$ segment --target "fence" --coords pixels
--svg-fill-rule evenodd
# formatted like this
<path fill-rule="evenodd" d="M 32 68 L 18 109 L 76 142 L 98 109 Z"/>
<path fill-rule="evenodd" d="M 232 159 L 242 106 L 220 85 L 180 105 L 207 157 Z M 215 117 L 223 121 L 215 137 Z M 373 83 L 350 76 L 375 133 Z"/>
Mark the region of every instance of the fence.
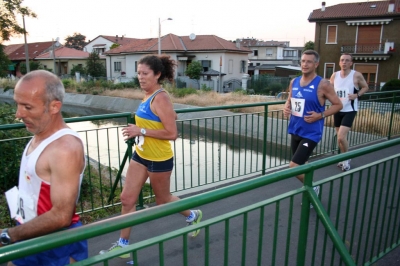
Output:
<path fill-rule="evenodd" d="M 370 265 L 389 252 L 400 245 L 400 220 L 399 216 L 400 184 L 398 180 L 400 163 L 400 153 L 338 175 L 326 178 L 317 182 L 312 182 L 315 170 L 351 158 L 361 156 L 400 144 L 400 138 L 317 161 L 292 169 L 288 169 L 201 194 L 156 208 L 110 219 L 78 228 L 60 232 L 4 247 L 0 256 L 0 263 L 31 254 L 77 241 L 91 238 L 128 227 L 146 223 L 186 209 L 219 201 L 238 194 L 252 193 L 255 189 L 273 185 L 300 174 L 305 173 L 305 182 L 303 187 L 268 197 L 264 197 L 250 205 L 225 213 L 221 208 L 221 214 L 193 226 L 178 229 L 137 242 L 123 249 L 91 257 L 74 265 L 110 265 L 112 259 L 123 254 L 131 253 L 136 265 L 176 265 L 177 260 L 182 265 L 333 265 Z M 204 229 L 203 243 L 194 249 L 188 242 L 187 233 L 198 228 Z M 214 234 L 221 234 L 225 237 L 223 242 L 215 242 L 210 238 Z M 317 184 L 322 188 L 319 197 L 311 188 Z M 312 215 L 309 206 L 311 202 L 317 215 Z M 295 207 L 295 202 L 299 202 L 301 197 L 301 208 Z M 175 256 L 165 256 L 172 252 Z"/>
<path fill-rule="evenodd" d="M 191 108 L 175 110 L 179 116 L 177 123 L 180 138 L 172 143 L 175 155 L 170 191 L 186 193 L 194 189 L 254 176 L 263 175 L 269 170 L 287 165 L 292 154 L 289 149 L 290 137 L 287 133 L 288 121 L 283 118 L 282 108 L 283 101 L 273 102 L 200 108 Z M 123 179 L 133 146 L 125 144 L 121 137 L 121 127 L 134 122 L 131 112 L 75 118 L 65 118 L 66 122 L 73 124 L 85 143 L 85 150 L 90 166 L 86 171 L 78 209 L 79 213 L 90 212 L 120 204 L 117 196 L 122 187 Z M 351 147 L 389 138 L 400 134 L 400 114 L 396 112 L 400 107 L 394 100 L 400 96 L 398 91 L 387 98 L 387 93 L 371 93 L 360 104 L 360 110 L 349 136 Z M 314 152 L 313 157 L 337 151 L 335 132 L 333 125 L 333 117 L 327 117 L 323 137 Z M 29 139 L 7 138 L 0 141 L 0 169 L 7 169 L 8 165 L 19 166 L 20 154 L 13 153 L 11 157 L 5 153 L 4 145 L 23 145 Z M 100 127 L 91 130 L 80 128 L 78 122 L 93 121 Z M 21 124 L 1 125 L 0 130 L 11 130 L 25 127 Z M 17 184 L 8 182 L 9 178 L 2 178 L 0 186 L 6 190 Z M 94 191 L 93 184 L 101 186 L 99 191 Z M 9 173 L 4 170 L 1 175 L 9 177 Z M 144 198 L 140 198 L 140 205 L 143 205 Z M 96 204 L 93 198 L 100 199 Z"/>

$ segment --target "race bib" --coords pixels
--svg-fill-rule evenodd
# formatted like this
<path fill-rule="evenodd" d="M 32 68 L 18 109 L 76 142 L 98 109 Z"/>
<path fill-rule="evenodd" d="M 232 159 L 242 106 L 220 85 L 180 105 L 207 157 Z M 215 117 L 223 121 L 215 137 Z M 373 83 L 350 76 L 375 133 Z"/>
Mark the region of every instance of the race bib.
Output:
<path fill-rule="evenodd" d="M 303 117 L 304 112 L 305 100 L 306 99 L 291 98 L 291 114 L 298 117 Z"/>
<path fill-rule="evenodd" d="M 349 101 L 349 96 L 348 98 L 349 93 L 349 89 L 347 88 L 339 88 L 341 89 L 336 89 L 337 96 L 338 96 L 341 101 L 343 105 L 343 106 L 347 104 Z"/>
<path fill-rule="evenodd" d="M 37 211 L 35 206 L 34 201 L 31 196 L 24 194 L 20 193 L 19 196 L 18 204 L 17 217 L 19 216 L 23 221 L 23 222 L 27 222 L 31 220 L 37 216 Z"/>

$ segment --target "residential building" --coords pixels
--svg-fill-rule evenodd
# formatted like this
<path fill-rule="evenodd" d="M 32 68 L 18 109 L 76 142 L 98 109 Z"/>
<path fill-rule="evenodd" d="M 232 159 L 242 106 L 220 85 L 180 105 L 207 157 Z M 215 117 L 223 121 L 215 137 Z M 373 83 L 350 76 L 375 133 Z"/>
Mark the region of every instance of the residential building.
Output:
<path fill-rule="evenodd" d="M 350 53 L 353 58 L 353 69 L 361 72 L 370 86 L 370 90 L 378 90 L 386 81 L 396 78 L 400 78 L 400 39 L 399 35 L 400 21 L 400 0 L 392 0 L 388 1 L 373 1 L 354 3 L 345 3 L 327 7 L 325 2 L 322 2 L 322 8 L 313 10 L 308 18 L 309 22 L 315 22 L 315 50 L 318 51 L 321 57 L 317 73 L 325 78 L 330 78 L 333 72 L 340 70 L 339 64 L 339 58 L 342 53 Z"/>
<path fill-rule="evenodd" d="M 22 76 L 20 69 L 20 64 L 26 62 L 25 49 L 25 44 L 16 44 L 10 45 L 5 47 L 5 52 L 8 57 L 12 62 L 12 64 L 9 68 L 10 72 L 13 76 L 19 77 Z M 43 42 L 29 43 L 27 44 L 28 50 L 28 58 L 31 62 L 36 57 L 41 54 L 50 50 L 53 46 L 53 41 Z"/>
<path fill-rule="evenodd" d="M 277 41 L 264 41 L 253 38 L 245 38 L 241 39 L 237 39 L 236 44 L 240 47 L 246 47 L 253 52 L 249 54 L 248 61 L 248 74 L 252 76 L 253 75 L 257 75 L 266 74 L 275 75 L 275 67 L 287 65 L 288 66 L 299 66 L 299 64 L 303 47 L 290 47 L 290 42 L 286 41 L 281 42 Z"/>
<path fill-rule="evenodd" d="M 216 91 L 228 91 L 241 86 L 240 82 L 244 74 L 247 74 L 247 64 L 248 54 L 252 52 L 246 47 L 238 47 L 232 42 L 226 40 L 214 35 L 201 35 L 179 36 L 172 34 L 162 36 L 160 40 L 162 53 L 167 54 L 177 62 L 176 77 L 177 83 L 184 83 L 186 87 L 190 87 L 197 88 L 204 85 Z M 107 76 L 114 80 L 122 78 L 120 77 L 132 78 L 137 76 L 137 66 L 139 59 L 145 55 L 158 53 L 158 38 L 150 38 L 146 39 L 137 39 L 117 48 L 105 52 L 106 58 Z M 201 62 L 203 68 L 202 77 L 199 84 L 195 81 L 189 79 L 185 74 L 188 65 L 195 60 Z"/>
<path fill-rule="evenodd" d="M 39 61 L 44 68 L 44 69 L 55 70 L 55 74 L 59 76 L 69 74 L 71 73 L 71 69 L 75 66 L 80 65 L 84 67 L 88 58 L 90 54 L 87 52 L 70 48 L 64 47 L 59 47 L 54 50 L 54 57 L 53 54 L 53 50 L 44 53 L 36 57 L 35 56 L 35 61 Z M 103 57 L 104 63 L 106 58 Z"/>
<path fill-rule="evenodd" d="M 132 38 L 128 38 L 123 35 L 121 36 L 116 35 L 114 36 L 100 35 L 95 38 L 96 39 L 90 40 L 89 40 L 88 44 L 84 46 L 83 51 L 89 52 L 90 54 L 93 50 L 94 51 L 98 52 L 100 55 L 107 51 L 109 51 L 111 46 L 114 44 L 125 45 L 131 42 L 132 41 L 138 40 L 139 39 Z"/>

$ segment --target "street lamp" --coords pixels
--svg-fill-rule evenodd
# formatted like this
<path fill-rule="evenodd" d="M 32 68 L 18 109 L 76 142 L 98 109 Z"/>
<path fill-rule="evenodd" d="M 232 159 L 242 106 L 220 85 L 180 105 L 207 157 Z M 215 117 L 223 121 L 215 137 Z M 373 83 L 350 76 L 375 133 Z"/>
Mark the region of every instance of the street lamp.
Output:
<path fill-rule="evenodd" d="M 57 48 L 60 44 L 59 43 L 59 38 L 57 37 L 55 41 L 57 43 L 54 43 L 54 39 L 52 39 L 53 43 L 52 47 L 53 53 L 53 73 L 56 74 L 56 69 L 55 54 L 55 47 L 53 46 L 57 46 Z"/>
<path fill-rule="evenodd" d="M 161 22 L 168 20 L 172 20 L 172 18 L 168 18 L 161 21 L 160 22 L 160 17 L 159 20 L 159 25 L 158 40 L 158 53 L 160 56 L 161 52 L 161 44 L 160 40 L 161 34 Z"/>

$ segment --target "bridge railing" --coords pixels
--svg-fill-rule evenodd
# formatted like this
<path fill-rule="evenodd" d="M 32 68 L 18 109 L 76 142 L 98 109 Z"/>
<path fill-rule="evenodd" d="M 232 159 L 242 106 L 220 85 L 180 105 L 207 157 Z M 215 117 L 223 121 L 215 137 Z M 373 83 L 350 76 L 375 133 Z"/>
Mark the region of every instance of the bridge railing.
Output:
<path fill-rule="evenodd" d="M 174 151 L 174 168 L 171 178 L 170 192 L 187 193 L 191 190 L 237 179 L 265 174 L 269 170 L 287 165 L 291 158 L 290 137 L 287 133 L 288 120 L 283 117 L 282 105 L 285 101 L 223 106 L 177 109 L 179 138 L 172 143 Z M 122 188 L 123 180 L 132 150 L 132 143 L 126 143 L 121 137 L 121 128 L 134 121 L 132 112 L 70 118 L 65 118 L 66 122 L 80 133 L 85 145 L 85 151 L 90 165 L 86 170 L 78 209 L 79 213 L 91 212 L 121 204 L 117 196 Z M 399 91 L 395 92 L 373 93 L 366 94 L 360 103 L 360 109 L 349 136 L 350 147 L 390 138 L 400 134 Z M 314 152 L 313 156 L 329 153 L 337 151 L 336 139 L 332 116 L 326 118 L 323 137 Z M 6 169 L 5 160 L 11 160 L 14 167 L 18 167 L 21 154 L 16 151 L 11 159 L 8 154 L 2 154 L 5 150 L 2 145 L 24 145 L 30 138 L 11 138 L 0 139 L 0 168 Z M 25 128 L 23 124 L 0 125 L 0 132 L 8 132 L 12 137 L 12 130 Z M 16 176 L 11 184 L 8 177 L 0 180 L 7 189 L 16 185 Z M 141 207 L 152 195 L 151 191 L 140 198 L 138 203 Z M 89 121 L 95 126 L 88 130 L 81 124 Z"/>
<path fill-rule="evenodd" d="M 305 165 L 276 172 L 190 197 L 155 208 L 122 216 L 115 217 L 78 228 L 63 231 L 4 247 L 0 256 L 0 263 L 77 241 L 102 235 L 128 227 L 150 222 L 184 210 L 219 201 L 238 194 L 249 196 L 254 189 L 264 188 L 267 195 L 248 206 L 240 206 L 226 212 L 221 208 L 219 215 L 192 226 L 181 228 L 159 235 L 148 232 L 149 238 L 135 243 L 123 249 L 91 257 L 74 265 L 110 265 L 112 259 L 129 252 L 137 265 L 170 265 L 175 262 L 178 255 L 182 265 L 230 265 L 234 262 L 241 265 L 341 265 L 370 265 L 400 245 L 399 211 L 400 191 L 399 173 L 400 169 L 400 153 L 330 177 L 313 183 L 315 170 L 347 159 L 353 158 L 400 144 L 400 139 L 398 138 L 342 154 L 315 161 Z M 275 192 L 274 185 L 300 174 L 305 174 L 305 185 L 295 189 Z M 187 236 L 192 230 L 202 228 L 204 236 L 202 242 L 194 246 L 189 244 Z M 224 242 L 217 242 L 211 237 L 215 234 L 223 235 Z M 320 186 L 321 190 L 319 196 L 313 191 L 313 186 Z M 312 203 L 316 214 L 309 208 Z M 172 252 L 175 256 L 166 256 Z"/>

